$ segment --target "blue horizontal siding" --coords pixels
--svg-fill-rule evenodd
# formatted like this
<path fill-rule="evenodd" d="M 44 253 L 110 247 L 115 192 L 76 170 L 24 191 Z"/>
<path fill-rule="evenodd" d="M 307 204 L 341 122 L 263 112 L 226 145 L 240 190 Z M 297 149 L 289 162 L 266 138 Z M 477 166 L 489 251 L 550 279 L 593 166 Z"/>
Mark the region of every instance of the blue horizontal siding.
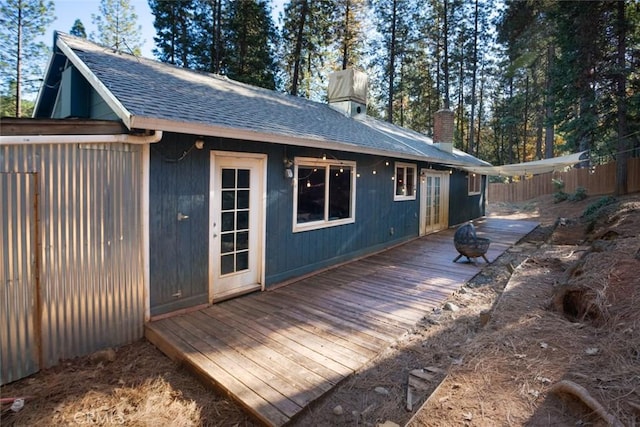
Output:
<path fill-rule="evenodd" d="M 246 152 L 267 154 L 267 184 L 265 256 L 265 285 L 271 285 L 398 244 L 419 236 L 419 193 L 414 201 L 394 201 L 394 187 L 393 180 L 395 163 L 398 159 L 351 153 L 330 152 L 317 149 L 205 137 L 205 148 L 201 150 L 192 149 L 195 136 L 165 133 L 162 142 L 152 145 L 150 171 L 150 278 L 153 291 L 163 301 L 178 289 L 191 294 L 188 303 L 206 302 L 208 284 L 208 256 L 210 157 L 210 150 Z M 322 158 L 324 154 L 328 158 L 356 162 L 357 174 L 355 223 L 301 232 L 293 232 L 293 180 L 285 177 L 283 160 L 298 157 Z M 476 196 L 467 196 L 465 173 L 455 172 L 451 177 L 449 224 L 456 224 L 482 215 L 484 211 Z M 178 212 L 189 214 L 189 220 L 182 222 L 175 221 Z M 181 308 L 171 304 L 156 311 Z M 419 162 L 415 162 L 418 170 L 429 165 Z"/>
<path fill-rule="evenodd" d="M 449 223 L 450 226 L 458 225 L 470 220 L 484 216 L 486 211 L 486 201 L 484 195 L 486 192 L 486 176 L 483 177 L 482 184 L 482 192 L 478 195 L 468 195 L 468 173 L 460 170 L 453 172 L 450 178 Z"/>
<path fill-rule="evenodd" d="M 320 158 L 325 155 L 329 158 L 356 162 L 356 172 L 360 175 L 356 180 L 356 200 L 355 223 L 293 233 L 293 181 L 284 177 L 282 155 L 269 158 L 268 187 L 266 263 L 266 285 L 273 284 L 369 253 L 382 249 L 417 236 L 418 232 L 419 199 L 394 202 L 394 187 L 392 179 L 394 175 L 394 159 L 348 153 L 328 152 L 311 149 L 287 147 L 287 158 L 303 157 Z"/>

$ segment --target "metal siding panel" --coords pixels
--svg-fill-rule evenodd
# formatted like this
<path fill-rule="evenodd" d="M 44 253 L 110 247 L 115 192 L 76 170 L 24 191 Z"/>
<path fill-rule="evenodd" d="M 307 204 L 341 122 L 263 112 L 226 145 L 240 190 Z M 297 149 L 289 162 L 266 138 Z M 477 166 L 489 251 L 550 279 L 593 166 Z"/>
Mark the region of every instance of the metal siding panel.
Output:
<path fill-rule="evenodd" d="M 4 384 L 26 376 L 38 370 L 38 339 L 34 326 L 36 292 L 36 277 L 34 265 L 34 246 L 35 180 L 33 174 L 23 174 L 1 172 L 0 177 L 0 198 L 2 205 L 0 212 L 0 292 L 0 305 L 2 309 L 2 319 L 0 359 L 0 384 Z"/>
<path fill-rule="evenodd" d="M 41 326 L 35 325 L 33 314 L 26 317 L 27 306 L 33 312 L 35 283 L 23 289 L 22 305 L 15 304 L 4 311 L 5 324 L 12 330 L 2 337 L 2 382 L 18 379 L 38 370 L 37 362 L 27 360 L 35 349 L 32 341 L 42 334 L 42 368 L 55 365 L 60 360 L 84 355 L 108 346 L 123 345 L 143 336 L 144 311 L 141 185 L 142 151 L 140 147 L 122 144 L 81 146 L 77 144 L 0 147 L 0 172 L 39 171 L 33 175 L 33 185 L 1 183 L 2 203 L 12 205 L 11 210 L 3 209 L 0 213 L 2 240 L 0 263 L 3 284 L 15 277 L 34 273 L 22 271 L 31 265 L 30 257 L 24 254 L 36 251 L 36 244 L 28 241 L 28 233 L 19 233 L 17 227 L 34 229 L 34 215 L 27 215 L 28 199 L 35 190 L 36 181 L 40 189 L 38 204 L 40 251 L 40 280 L 42 292 Z M 5 292 L 11 288 L 4 286 L 2 304 L 19 299 Z M 13 358 L 22 364 L 6 363 Z M 11 197 L 20 197 L 14 204 Z"/>

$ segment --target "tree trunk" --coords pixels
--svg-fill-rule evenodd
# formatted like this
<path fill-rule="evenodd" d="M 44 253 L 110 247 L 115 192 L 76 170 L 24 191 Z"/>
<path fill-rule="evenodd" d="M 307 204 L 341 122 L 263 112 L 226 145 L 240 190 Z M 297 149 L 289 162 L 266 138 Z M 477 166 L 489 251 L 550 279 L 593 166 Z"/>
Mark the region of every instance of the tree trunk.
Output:
<path fill-rule="evenodd" d="M 474 153 L 474 125 L 475 117 L 476 95 L 477 58 L 478 29 L 478 0 L 475 0 L 474 34 L 473 48 L 472 69 L 471 103 L 471 111 L 470 115 L 468 153 Z"/>
<path fill-rule="evenodd" d="M 507 158 L 508 164 L 514 164 L 514 141 L 515 137 L 514 133 L 514 128 L 513 124 L 508 124 L 508 160 Z M 510 109 L 512 109 L 514 85 L 513 84 L 513 77 L 509 77 L 509 87 L 508 104 L 511 105 Z M 519 152 L 516 145 L 516 155 Z M 512 110 L 509 114 L 513 114 Z"/>
<path fill-rule="evenodd" d="M 474 155 L 479 158 L 480 134 L 480 129 L 482 129 L 482 121 L 481 123 L 483 107 L 484 91 L 484 65 L 483 65 L 481 73 L 480 86 L 479 95 L 478 118 L 478 131 L 476 135 L 475 151 Z"/>
<path fill-rule="evenodd" d="M 457 110 L 458 112 L 458 136 L 460 143 L 463 147 L 460 148 L 464 149 L 465 142 L 464 127 L 465 122 L 464 117 L 464 51 L 464 42 L 460 38 L 460 55 L 459 80 L 459 88 L 458 86 L 459 93 Z M 464 151 L 468 152 L 468 147 Z"/>
<path fill-rule="evenodd" d="M 23 27 L 22 16 L 22 3 L 20 0 L 18 3 L 18 12 L 17 35 L 16 69 L 16 102 L 15 100 L 16 117 L 21 117 L 22 113 L 21 108 L 22 65 L 22 31 Z"/>
<path fill-rule="evenodd" d="M 535 160 L 541 160 L 543 157 L 542 148 L 543 142 L 544 120 L 544 110 L 541 106 L 536 115 L 537 115 L 536 122 L 536 149 Z"/>
<path fill-rule="evenodd" d="M 350 41 L 350 31 L 349 27 L 350 23 L 349 21 L 350 7 L 350 2 L 347 0 L 345 10 L 345 21 L 344 19 L 345 31 L 343 44 L 342 67 L 343 70 L 347 69 L 348 64 L 348 60 Z"/>
<path fill-rule="evenodd" d="M 222 35 L 222 0 L 217 0 L 216 2 L 215 23 L 216 21 L 215 42 L 215 59 L 214 72 L 220 73 L 222 66 L 222 52 L 223 48 Z"/>
<path fill-rule="evenodd" d="M 436 30 L 435 47 L 435 62 L 436 86 L 437 106 L 436 110 L 440 109 L 442 104 L 441 103 L 443 99 L 443 91 L 441 79 L 441 55 L 440 51 L 441 47 L 441 34 L 439 30 L 440 29 L 439 14 L 435 17 L 438 21 L 436 25 L 437 31 Z M 431 114 L 430 117 L 434 117 Z"/>
<path fill-rule="evenodd" d="M 391 37 L 389 49 L 389 58 L 388 81 L 388 95 L 387 116 L 387 120 L 389 123 L 393 123 L 393 111 L 394 89 L 393 85 L 394 83 L 396 47 L 396 31 L 397 9 L 397 0 L 393 0 L 393 5 L 392 20 Z"/>
<path fill-rule="evenodd" d="M 544 135 L 545 142 L 545 158 L 554 158 L 554 137 L 555 139 L 554 130 L 554 96 L 551 92 L 552 78 L 551 71 L 553 64 L 555 54 L 554 50 L 554 46 L 550 43 L 547 48 L 546 96 L 545 111 L 545 137 Z"/>
<path fill-rule="evenodd" d="M 306 19 L 308 12 L 308 4 L 307 0 L 303 0 L 299 26 L 296 41 L 296 45 L 294 55 L 294 70 L 292 80 L 291 95 L 298 96 L 298 84 L 300 69 L 302 46 L 304 32 L 304 28 Z"/>
<path fill-rule="evenodd" d="M 444 53 L 443 63 L 444 73 L 444 108 L 449 110 L 450 106 L 449 85 L 449 67 L 448 60 L 449 62 L 448 49 L 448 6 L 448 0 L 444 0 L 444 10 L 443 14 L 444 18 L 443 33 L 444 39 L 443 43 Z"/>
<path fill-rule="evenodd" d="M 529 97 L 529 74 L 527 73 L 525 80 L 525 95 L 524 116 L 523 125 L 522 158 L 522 162 L 527 162 L 527 145 L 528 131 Z"/>
<path fill-rule="evenodd" d="M 627 194 L 628 190 L 627 174 L 629 153 L 628 150 L 626 116 L 627 112 L 626 95 L 626 63 L 625 59 L 626 47 L 626 33 L 625 2 L 622 0 L 617 0 L 617 30 L 618 34 L 617 47 L 617 64 L 618 68 L 617 83 L 617 117 L 618 121 L 617 150 L 616 183 L 615 196 Z"/>

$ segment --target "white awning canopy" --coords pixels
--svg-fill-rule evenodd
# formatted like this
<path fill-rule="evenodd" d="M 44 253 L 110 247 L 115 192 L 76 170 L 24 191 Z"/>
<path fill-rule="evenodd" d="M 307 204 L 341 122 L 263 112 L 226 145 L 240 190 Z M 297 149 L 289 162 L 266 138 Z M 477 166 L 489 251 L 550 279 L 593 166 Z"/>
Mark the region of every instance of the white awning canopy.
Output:
<path fill-rule="evenodd" d="M 462 169 L 478 174 L 494 176 L 514 176 L 533 175 L 557 171 L 561 171 L 580 162 L 585 160 L 587 151 L 583 151 L 578 153 L 552 158 L 528 162 L 498 166 L 464 166 Z"/>

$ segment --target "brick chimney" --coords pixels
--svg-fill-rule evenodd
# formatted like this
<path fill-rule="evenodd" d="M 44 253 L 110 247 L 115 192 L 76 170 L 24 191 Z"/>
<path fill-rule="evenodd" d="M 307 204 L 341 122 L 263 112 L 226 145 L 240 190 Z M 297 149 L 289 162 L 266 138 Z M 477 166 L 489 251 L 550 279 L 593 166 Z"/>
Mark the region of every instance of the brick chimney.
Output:
<path fill-rule="evenodd" d="M 433 141 L 435 146 L 441 150 L 451 153 L 453 149 L 454 121 L 454 111 L 447 109 L 441 109 L 435 113 L 434 120 L 434 134 Z"/>
<path fill-rule="evenodd" d="M 353 69 L 348 69 L 335 72 L 329 75 L 328 96 L 329 107 L 341 112 L 349 117 L 353 117 L 359 114 L 366 114 L 367 92 L 367 74 Z"/>

